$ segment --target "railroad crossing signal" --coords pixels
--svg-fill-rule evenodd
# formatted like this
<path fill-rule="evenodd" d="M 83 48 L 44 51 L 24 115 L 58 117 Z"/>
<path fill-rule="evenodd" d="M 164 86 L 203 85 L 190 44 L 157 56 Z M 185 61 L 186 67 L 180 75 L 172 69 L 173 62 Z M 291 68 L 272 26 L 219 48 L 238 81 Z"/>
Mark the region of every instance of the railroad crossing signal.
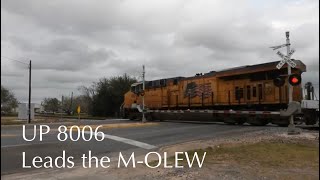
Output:
<path fill-rule="evenodd" d="M 290 51 L 290 46 L 289 31 L 287 31 L 285 32 L 286 38 L 286 44 L 280 45 L 281 46 L 276 46 L 270 47 L 274 50 L 284 47 L 287 47 L 287 56 L 283 55 L 279 50 L 277 53 L 282 59 L 278 65 L 277 64 L 276 68 L 281 69 L 282 66 L 286 63 L 288 64 L 287 68 L 289 77 L 289 84 L 288 89 L 289 105 L 293 103 L 293 90 L 292 86 L 300 84 L 301 80 L 301 77 L 299 76 L 292 76 L 291 78 L 291 68 L 295 68 L 296 66 L 296 65 L 291 59 L 292 54 L 295 52 L 293 49 Z M 299 134 L 299 131 L 296 131 L 294 123 L 294 119 L 292 114 L 290 117 L 290 123 L 288 127 L 288 134 Z"/>
<path fill-rule="evenodd" d="M 278 64 L 276 67 L 278 68 L 276 69 L 281 69 L 284 64 L 286 63 L 293 68 L 297 67 L 296 66 L 296 63 L 295 63 L 290 59 L 292 55 L 295 51 L 293 48 L 289 53 L 288 56 L 286 56 L 279 51 L 276 54 L 280 56 L 282 59 Z"/>

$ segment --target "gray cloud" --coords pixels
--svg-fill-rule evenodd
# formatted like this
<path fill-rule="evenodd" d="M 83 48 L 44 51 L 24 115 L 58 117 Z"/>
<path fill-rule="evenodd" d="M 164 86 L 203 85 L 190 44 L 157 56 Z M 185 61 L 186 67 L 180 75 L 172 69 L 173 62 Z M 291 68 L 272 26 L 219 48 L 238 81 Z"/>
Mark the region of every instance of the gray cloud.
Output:
<path fill-rule="evenodd" d="M 116 55 L 112 50 L 108 50 L 104 48 L 100 48 L 96 49 L 91 48 L 86 44 L 77 40 L 69 38 L 58 38 L 46 43 L 33 44 L 33 43 L 17 37 L 10 37 L 12 44 L 13 43 L 22 51 L 29 57 L 33 57 L 35 64 L 33 67 L 35 69 L 44 69 L 67 70 L 80 70 L 85 68 L 96 63 L 100 63 L 106 61 L 111 58 L 112 58 Z"/>
<path fill-rule="evenodd" d="M 121 75 L 125 73 L 137 77 L 141 75 L 142 64 L 146 65 L 147 79 L 153 79 L 177 76 L 190 76 L 200 72 L 206 72 L 238 66 L 261 63 L 279 60 L 276 54 L 268 47 L 285 43 L 284 31 L 290 30 L 292 47 L 296 49 L 293 58 L 302 60 L 307 66 L 307 72 L 303 75 L 304 82 L 311 81 L 315 83 L 319 81 L 319 2 L 315 0 L 279 1 L 242 0 L 229 1 L 193 0 L 189 1 L 175 0 L 153 1 L 147 0 L 137 1 L 129 0 L 99 1 L 85 0 L 53 1 L 31 0 L 26 1 L 4 0 L 1 4 L 1 48 L 3 55 L 27 62 L 32 59 L 33 69 L 33 100 L 38 102 L 48 96 L 59 96 L 77 91 L 78 86 L 89 85 L 100 78 Z M 27 65 L 1 59 L 1 68 L 2 84 L 12 89 L 21 101 L 27 101 L 27 84 L 28 74 Z"/>

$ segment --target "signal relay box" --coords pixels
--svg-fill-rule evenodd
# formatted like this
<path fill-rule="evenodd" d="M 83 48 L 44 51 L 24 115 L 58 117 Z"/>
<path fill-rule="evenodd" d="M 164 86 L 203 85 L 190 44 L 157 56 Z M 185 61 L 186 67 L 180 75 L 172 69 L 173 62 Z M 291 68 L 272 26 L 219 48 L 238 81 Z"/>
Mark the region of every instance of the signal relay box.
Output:
<path fill-rule="evenodd" d="M 301 103 L 301 108 L 304 109 L 317 109 L 318 111 L 319 107 L 319 100 L 302 100 Z"/>

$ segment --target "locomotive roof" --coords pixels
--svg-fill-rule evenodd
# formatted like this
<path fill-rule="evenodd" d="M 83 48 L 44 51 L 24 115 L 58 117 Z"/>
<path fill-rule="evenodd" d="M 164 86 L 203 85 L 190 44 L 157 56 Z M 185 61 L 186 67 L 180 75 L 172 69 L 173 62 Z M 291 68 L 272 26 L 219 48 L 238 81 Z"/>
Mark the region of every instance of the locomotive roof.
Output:
<path fill-rule="evenodd" d="M 264 71 L 270 71 L 275 70 L 276 72 L 276 65 L 281 61 L 273 61 L 275 62 L 261 63 L 263 64 L 248 65 L 237 67 L 230 68 L 218 71 L 211 71 L 207 73 L 202 74 L 197 76 L 186 77 L 182 77 L 162 78 L 168 80 L 177 79 L 181 79 L 186 80 L 195 79 L 201 77 L 206 77 L 211 76 L 222 77 L 238 75 L 242 74 L 246 74 Z M 299 60 L 291 59 L 297 64 L 296 69 L 298 69 L 302 72 L 306 72 L 306 67 L 304 63 Z M 281 68 L 287 68 L 287 64 L 286 64 Z M 159 79 L 155 80 L 152 81 L 154 81 L 161 80 Z"/>
<path fill-rule="evenodd" d="M 275 62 L 270 62 L 261 64 L 253 65 L 249 65 L 227 69 L 219 71 L 216 73 L 216 77 L 232 76 L 234 75 L 245 74 L 263 71 L 268 71 L 277 70 L 276 67 L 276 65 L 281 61 L 273 61 Z M 300 61 L 301 60 L 297 60 L 291 59 L 297 64 L 296 68 L 303 72 L 306 72 L 306 68 L 305 64 Z M 286 64 L 281 68 L 287 68 L 287 64 Z"/>

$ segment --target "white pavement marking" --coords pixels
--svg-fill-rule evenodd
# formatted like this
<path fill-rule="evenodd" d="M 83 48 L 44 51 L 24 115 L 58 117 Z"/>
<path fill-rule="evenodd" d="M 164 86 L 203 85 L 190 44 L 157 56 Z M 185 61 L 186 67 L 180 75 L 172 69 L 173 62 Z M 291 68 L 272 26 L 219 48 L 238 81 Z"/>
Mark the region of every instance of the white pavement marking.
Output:
<path fill-rule="evenodd" d="M 117 136 L 112 135 L 104 134 L 104 138 L 106 138 L 117 141 L 128 144 L 139 147 L 141 148 L 150 150 L 151 149 L 157 148 L 157 147 L 152 145 L 137 141 L 125 138 L 124 138 Z M 89 131 L 85 131 L 86 134 L 90 134 L 90 132 Z M 95 134 L 101 137 L 103 135 L 97 134 Z"/>
<path fill-rule="evenodd" d="M 50 144 L 57 143 L 55 142 L 41 142 L 43 143 L 38 143 L 26 144 L 22 144 L 10 145 L 6 145 L 0 147 L 2 148 L 8 148 L 13 147 L 26 146 L 35 145 Z"/>

